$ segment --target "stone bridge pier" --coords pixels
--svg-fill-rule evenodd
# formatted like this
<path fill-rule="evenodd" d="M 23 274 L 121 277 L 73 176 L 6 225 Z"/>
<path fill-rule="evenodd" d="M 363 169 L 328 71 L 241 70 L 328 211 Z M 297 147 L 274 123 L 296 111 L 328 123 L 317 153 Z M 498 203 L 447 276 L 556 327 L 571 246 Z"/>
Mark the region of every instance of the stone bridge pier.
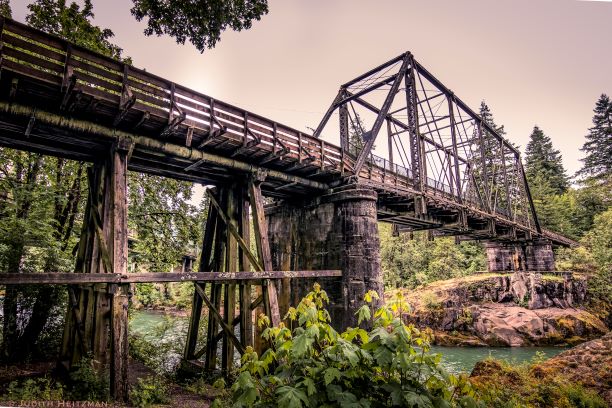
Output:
<path fill-rule="evenodd" d="M 315 281 L 319 282 L 329 295 L 330 303 L 328 307 L 332 320 L 332 325 L 338 330 L 357 325 L 355 313 L 362 303 L 365 293 L 370 290 L 377 291 L 382 298 L 383 286 L 380 262 L 380 249 L 377 222 L 377 194 L 374 190 L 358 185 L 351 185 L 336 189 L 328 194 L 311 198 L 307 201 L 294 202 L 285 200 L 267 208 L 266 212 L 269 228 L 269 236 L 274 270 L 314 270 L 339 269 L 343 271 L 342 278 L 298 279 L 291 280 L 290 303 L 295 305 L 311 289 Z"/>
<path fill-rule="evenodd" d="M 490 242 L 485 244 L 488 261 L 488 269 L 491 272 L 504 271 L 555 271 L 555 265 L 554 254 L 550 240 L 534 240 L 526 242 Z"/>

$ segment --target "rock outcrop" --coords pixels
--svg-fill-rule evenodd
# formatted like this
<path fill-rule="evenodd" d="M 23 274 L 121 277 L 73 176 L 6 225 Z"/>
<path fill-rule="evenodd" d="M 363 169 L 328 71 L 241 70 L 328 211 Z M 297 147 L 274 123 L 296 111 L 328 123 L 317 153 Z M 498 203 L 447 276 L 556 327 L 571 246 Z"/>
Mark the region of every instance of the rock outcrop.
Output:
<path fill-rule="evenodd" d="M 408 321 L 422 327 L 429 327 L 434 330 L 436 343 L 442 345 L 461 345 L 472 346 L 483 345 L 506 346 L 557 345 L 573 345 L 602 335 L 608 331 L 606 325 L 592 314 L 579 308 L 586 298 L 586 279 L 567 274 L 552 275 L 518 272 L 513 274 L 488 274 L 440 282 L 407 295 L 414 311 L 406 317 Z"/>
<path fill-rule="evenodd" d="M 533 374 L 537 376 L 543 377 L 561 372 L 568 376 L 571 381 L 580 383 L 585 386 L 596 390 L 600 396 L 604 398 L 608 404 L 612 405 L 612 330 L 602 337 L 582 344 L 564 352 L 540 364 L 533 369 Z"/>

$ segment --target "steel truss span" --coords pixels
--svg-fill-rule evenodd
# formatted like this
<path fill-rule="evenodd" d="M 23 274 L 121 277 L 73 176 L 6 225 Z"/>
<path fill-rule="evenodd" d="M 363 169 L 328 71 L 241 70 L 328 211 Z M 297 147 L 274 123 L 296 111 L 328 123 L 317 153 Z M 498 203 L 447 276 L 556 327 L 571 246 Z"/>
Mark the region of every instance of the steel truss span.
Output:
<path fill-rule="evenodd" d="M 264 195 L 293 200 L 312 194 L 319 194 L 355 181 L 378 191 L 379 220 L 395 223 L 397 231 L 432 230 L 434 235 L 453 235 L 463 239 L 506 240 L 527 240 L 546 238 L 559 245 L 573 245 L 573 241 L 543 229 L 539 225 L 518 151 L 407 52 L 342 85 L 313 136 L 218 100 L 132 66 L 122 63 L 8 19 L 2 19 L 0 66 L 0 145 L 95 163 L 105 159 L 111 146 L 118 143 L 128 151 L 129 169 L 198 183 L 220 185 L 255 172 L 263 180 L 261 188 Z M 338 112 L 341 146 L 336 146 L 320 138 L 330 132 L 329 122 Z M 384 158 L 372 152 L 375 145 L 385 146 L 387 152 Z"/>

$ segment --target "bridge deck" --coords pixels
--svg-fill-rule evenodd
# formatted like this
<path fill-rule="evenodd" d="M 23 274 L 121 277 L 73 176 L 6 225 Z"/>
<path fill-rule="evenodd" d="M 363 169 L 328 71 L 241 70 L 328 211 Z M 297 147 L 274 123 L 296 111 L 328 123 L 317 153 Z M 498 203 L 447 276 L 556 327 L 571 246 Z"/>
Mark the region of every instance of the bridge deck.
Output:
<path fill-rule="evenodd" d="M 113 143 L 124 140 L 133 142 L 129 164 L 131 170 L 207 184 L 222 183 L 250 172 L 267 172 L 267 178 L 261 189 L 269 196 L 293 197 L 338 186 L 349 176 L 354 176 L 355 158 L 339 147 L 277 122 L 239 108 L 137 68 L 93 52 L 9 19 L 2 19 L 0 66 L 0 145 L 92 162 L 104 157 Z M 446 212 L 453 211 L 459 206 L 467 211 L 475 230 L 479 230 L 491 219 L 510 228 L 516 228 L 525 235 L 538 235 L 537 231 L 524 220 L 509 217 L 502 213 L 488 213 L 475 202 L 463 201 L 459 203 L 449 187 L 428 179 L 423 193 L 437 219 L 417 219 L 408 215 L 411 211 L 411 199 L 417 194 L 413 187 L 409 169 L 372 156 L 360 170 L 358 180 L 375 188 L 382 198 L 380 217 L 415 229 L 438 228 L 446 235 L 476 234 L 439 223 Z M 569 240 L 550 234 L 555 242 L 568 245 Z"/>

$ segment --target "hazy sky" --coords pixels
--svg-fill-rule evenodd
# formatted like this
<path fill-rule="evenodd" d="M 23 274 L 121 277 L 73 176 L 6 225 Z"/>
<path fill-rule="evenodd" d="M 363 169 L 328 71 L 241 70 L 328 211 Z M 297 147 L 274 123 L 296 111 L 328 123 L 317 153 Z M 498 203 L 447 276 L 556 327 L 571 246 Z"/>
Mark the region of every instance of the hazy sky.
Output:
<path fill-rule="evenodd" d="M 400 1 L 269 0 L 270 12 L 248 30 L 240 33 L 226 32 L 215 49 L 200 54 L 192 45 L 179 46 L 170 37 L 148 38 L 143 35 L 144 24 L 136 22 L 129 13 L 131 0 L 93 0 L 96 24 L 113 29 L 115 40 L 139 67 L 212 96 L 302 130 L 316 126 L 342 83 L 371 68 L 407 50 L 470 106 L 477 109 L 483 98 L 491 108 L 497 123 L 505 125 L 508 138 L 524 148 L 534 124 L 540 126 L 562 153 L 565 165 L 570 175 L 580 168 L 581 147 L 591 122 L 593 108 L 601 92 L 612 96 L 612 1 L 540 0 L 456 0 Z M 11 0 L 15 19 L 24 21 L 28 0 Z"/>

